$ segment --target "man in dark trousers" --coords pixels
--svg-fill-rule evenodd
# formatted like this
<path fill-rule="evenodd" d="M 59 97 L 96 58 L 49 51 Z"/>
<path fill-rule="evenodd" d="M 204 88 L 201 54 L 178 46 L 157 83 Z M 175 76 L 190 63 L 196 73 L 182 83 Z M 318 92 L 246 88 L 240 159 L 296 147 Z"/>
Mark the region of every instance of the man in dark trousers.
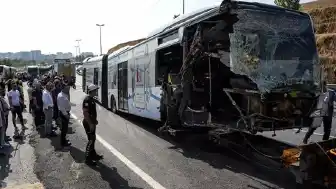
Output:
<path fill-rule="evenodd" d="M 60 123 L 58 117 L 59 119 L 59 112 L 57 99 L 58 95 L 62 90 L 62 82 L 61 84 L 60 80 L 56 79 L 54 81 L 55 88 L 51 91 L 54 105 L 53 107 L 54 109 L 53 114 L 54 112 L 53 118 L 55 121 L 56 125 L 60 126 Z"/>
<path fill-rule="evenodd" d="M 336 99 L 335 91 L 334 90 L 330 90 L 326 88 L 326 83 L 323 84 L 323 89 L 324 93 L 322 94 L 321 95 L 319 99 L 320 99 L 318 103 L 317 108 L 320 109 L 320 115 L 322 118 L 324 129 L 323 141 L 324 140 L 329 140 L 331 132 L 334 106 L 334 102 Z M 307 144 L 310 137 L 314 132 L 320 125 L 316 124 L 317 125 L 312 125 L 309 129 L 304 138 L 303 141 L 304 144 Z M 319 118 L 315 118 L 313 119 L 317 119 Z"/>
<path fill-rule="evenodd" d="M 34 88 L 32 94 L 33 102 L 33 106 L 34 118 L 34 122 L 37 130 L 38 129 L 44 125 L 44 117 L 43 106 L 42 93 L 43 93 L 41 88 L 41 84 L 39 82 L 35 82 L 34 84 Z"/>
<path fill-rule="evenodd" d="M 104 157 L 102 156 L 97 154 L 95 150 L 96 131 L 96 127 L 98 123 L 97 118 L 96 103 L 93 97 L 98 89 L 99 88 L 95 85 L 92 84 L 88 86 L 88 94 L 83 101 L 83 105 L 82 105 L 84 117 L 83 124 L 86 133 L 88 137 L 88 143 L 87 145 L 85 154 L 86 158 L 86 164 L 91 165 L 96 165 L 96 161 L 100 160 Z"/>
<path fill-rule="evenodd" d="M 57 101 L 59 113 L 58 115 L 59 115 L 61 122 L 61 145 L 63 148 L 66 147 L 70 146 L 72 144 L 66 139 L 66 135 L 68 131 L 68 127 L 69 123 L 71 106 L 67 95 L 66 92 L 67 89 L 63 87 L 61 91 L 57 96 Z"/>

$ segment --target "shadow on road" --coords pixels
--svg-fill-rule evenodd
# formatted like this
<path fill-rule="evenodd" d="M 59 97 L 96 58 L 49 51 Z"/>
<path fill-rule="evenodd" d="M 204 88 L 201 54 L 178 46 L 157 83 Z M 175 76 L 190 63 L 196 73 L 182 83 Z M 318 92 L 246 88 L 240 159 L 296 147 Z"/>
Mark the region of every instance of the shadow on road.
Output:
<path fill-rule="evenodd" d="M 90 166 L 92 169 L 100 173 L 103 180 L 104 180 L 109 183 L 111 189 L 112 188 L 116 188 L 120 189 L 124 188 L 135 189 L 141 189 L 137 187 L 130 187 L 127 180 L 120 176 L 116 168 L 111 168 L 107 166 L 100 162 L 99 161 L 97 166 Z M 85 153 L 79 149 L 75 147 L 71 147 L 70 150 L 70 154 L 77 163 L 84 163 L 85 159 Z"/>
<path fill-rule="evenodd" d="M 209 142 L 207 135 L 201 134 L 184 134 L 177 137 L 173 137 L 169 135 L 160 135 L 157 130 L 161 126 L 158 122 L 130 115 L 121 114 L 119 115 L 138 126 L 167 141 L 174 145 L 170 149 L 182 154 L 184 157 L 200 160 L 208 164 L 217 169 L 226 169 L 258 182 L 266 188 L 275 188 L 265 183 L 267 182 L 275 184 L 276 185 L 288 189 L 295 188 L 295 180 L 292 174 L 286 170 L 281 170 L 279 165 L 266 158 L 264 159 L 255 159 L 248 153 L 234 151 L 230 148 L 220 147 Z M 250 186 L 252 189 L 254 186 Z"/>

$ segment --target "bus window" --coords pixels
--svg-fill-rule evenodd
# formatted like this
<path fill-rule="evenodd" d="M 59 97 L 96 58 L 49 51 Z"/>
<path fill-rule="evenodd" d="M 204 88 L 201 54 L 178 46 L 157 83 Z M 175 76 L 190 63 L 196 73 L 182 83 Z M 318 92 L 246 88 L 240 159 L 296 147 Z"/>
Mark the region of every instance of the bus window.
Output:
<path fill-rule="evenodd" d="M 168 81 L 168 74 L 171 75 L 177 75 L 179 72 L 181 68 L 183 61 L 183 51 L 182 47 L 178 44 L 172 46 L 162 49 L 161 49 L 157 52 L 157 56 L 156 81 L 156 85 L 161 85 L 162 80 L 163 81 Z"/>

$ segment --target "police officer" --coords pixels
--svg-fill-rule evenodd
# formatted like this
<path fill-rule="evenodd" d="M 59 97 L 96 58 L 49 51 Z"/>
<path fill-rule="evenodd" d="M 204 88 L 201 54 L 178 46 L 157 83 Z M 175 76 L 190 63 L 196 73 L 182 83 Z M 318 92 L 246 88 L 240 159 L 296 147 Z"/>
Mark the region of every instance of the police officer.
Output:
<path fill-rule="evenodd" d="M 88 137 L 88 143 L 87 145 L 85 154 L 86 158 L 86 164 L 91 165 L 96 165 L 96 161 L 100 160 L 104 157 L 102 156 L 97 154 L 94 147 L 96 138 L 96 126 L 98 123 L 97 118 L 96 105 L 95 101 L 93 97 L 94 97 L 98 89 L 99 88 L 95 85 L 92 84 L 88 86 L 88 96 L 86 96 L 84 100 L 82 105 L 84 117 L 83 124 L 86 133 Z"/>
<path fill-rule="evenodd" d="M 330 90 L 326 88 L 326 83 L 324 82 L 322 87 L 324 92 L 320 97 L 318 108 L 319 109 L 321 109 L 320 114 L 322 118 L 324 130 L 323 140 L 329 140 L 332 126 L 332 122 L 334 106 L 334 101 L 336 101 L 336 94 L 334 90 Z M 307 144 L 309 138 L 320 125 L 312 125 L 309 129 L 304 138 L 303 141 L 304 144 Z"/>

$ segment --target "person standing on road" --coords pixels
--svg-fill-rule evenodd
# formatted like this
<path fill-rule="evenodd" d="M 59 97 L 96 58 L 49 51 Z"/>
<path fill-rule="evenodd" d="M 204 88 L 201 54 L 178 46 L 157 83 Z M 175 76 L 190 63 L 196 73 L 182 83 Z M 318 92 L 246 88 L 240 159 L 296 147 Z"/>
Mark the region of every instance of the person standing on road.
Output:
<path fill-rule="evenodd" d="M 55 88 L 53 89 L 51 93 L 52 95 L 54 105 L 54 109 L 53 118 L 58 126 L 60 125 L 59 121 L 58 117 L 59 119 L 59 111 L 57 99 L 58 98 L 58 94 L 62 91 L 62 87 L 60 86 L 62 86 L 59 80 L 57 78 L 55 81 L 54 79 L 54 84 Z"/>
<path fill-rule="evenodd" d="M 96 130 L 96 126 L 98 123 L 97 118 L 96 103 L 93 97 L 94 97 L 95 93 L 97 89 L 99 88 L 95 85 L 92 84 L 88 86 L 88 96 L 86 96 L 84 100 L 82 105 L 84 117 L 83 124 L 85 131 L 88 137 L 88 143 L 87 145 L 85 154 L 86 158 L 86 164 L 91 165 L 96 165 L 96 161 L 100 160 L 104 157 L 102 156 L 97 154 L 95 150 Z"/>
<path fill-rule="evenodd" d="M 17 138 L 19 134 L 18 129 L 16 125 L 16 115 L 18 115 L 20 123 L 22 126 L 22 131 L 26 129 L 25 125 L 24 127 L 24 122 L 22 114 L 22 104 L 20 101 L 20 92 L 18 91 L 16 83 L 13 82 L 12 85 L 12 90 L 8 92 L 8 96 L 10 107 L 12 114 L 12 119 L 13 125 L 15 129 L 14 138 Z"/>
<path fill-rule="evenodd" d="M 29 103 L 28 107 L 29 111 L 30 114 L 32 111 L 33 100 L 32 93 L 33 91 L 32 84 L 30 81 L 28 84 L 27 94 L 28 92 Z"/>
<path fill-rule="evenodd" d="M 45 135 L 51 137 L 57 136 L 55 132 L 52 131 L 53 113 L 53 100 L 50 92 L 53 88 L 53 84 L 49 82 L 50 83 L 47 83 L 45 90 L 44 89 L 42 97 L 43 105 L 43 110 L 45 117 Z"/>
<path fill-rule="evenodd" d="M 322 118 L 324 130 L 323 140 L 329 140 L 331 132 L 332 125 L 332 121 L 334 108 L 334 103 L 336 100 L 336 94 L 334 90 L 328 89 L 326 87 L 326 83 L 323 83 L 323 91 L 325 91 L 320 98 L 323 98 L 323 103 L 322 101 L 321 107 L 320 114 Z M 303 143 L 306 144 L 308 143 L 308 140 L 314 132 L 320 125 L 314 125 L 310 127 L 303 140 Z"/>
<path fill-rule="evenodd" d="M 67 147 L 71 145 L 71 143 L 66 139 L 66 135 L 68 131 L 68 127 L 70 118 L 70 113 L 71 107 L 70 103 L 68 99 L 68 95 L 66 93 L 66 88 L 63 87 L 62 91 L 57 95 L 57 102 L 58 106 L 59 114 L 58 114 L 61 120 L 61 146 L 63 147 Z"/>
<path fill-rule="evenodd" d="M 32 94 L 33 100 L 33 104 L 32 108 L 33 110 L 34 120 L 35 126 L 37 130 L 44 124 L 44 115 L 42 107 L 43 107 L 43 103 L 42 96 L 43 92 L 42 92 L 40 83 L 35 81 L 33 85 L 34 87 Z"/>
<path fill-rule="evenodd" d="M 8 121 L 8 117 L 10 109 L 8 104 L 5 99 L 6 90 L 6 86 L 5 83 L 1 83 L 0 86 L 0 101 L 4 115 L 3 122 L 4 127 L 3 130 L 4 128 L 4 133 L 5 141 L 7 142 L 11 140 L 9 136 L 7 136 Z"/>

